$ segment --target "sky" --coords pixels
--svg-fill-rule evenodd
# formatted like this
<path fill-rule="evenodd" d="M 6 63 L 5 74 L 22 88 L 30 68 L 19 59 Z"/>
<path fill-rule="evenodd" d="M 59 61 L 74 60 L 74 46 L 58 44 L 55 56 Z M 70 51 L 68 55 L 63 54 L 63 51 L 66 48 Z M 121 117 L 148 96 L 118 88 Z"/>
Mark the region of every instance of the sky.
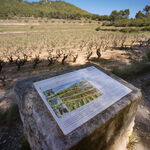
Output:
<path fill-rule="evenodd" d="M 110 15 L 110 13 L 114 10 L 118 10 L 130 9 L 130 17 L 134 18 L 136 13 L 140 10 L 144 10 L 143 9 L 146 5 L 150 5 L 150 0 L 63 0 L 65 1 L 75 5 L 78 7 L 91 13 L 102 15 Z M 26 0 L 29 1 L 39 1 L 37 0 Z"/>
<path fill-rule="evenodd" d="M 77 79 L 79 80 L 74 80 L 74 81 L 67 83 L 64 84 L 57 87 L 53 89 L 55 93 L 59 92 L 60 91 L 68 88 L 74 84 L 80 81 L 81 80 L 83 79 Z"/>

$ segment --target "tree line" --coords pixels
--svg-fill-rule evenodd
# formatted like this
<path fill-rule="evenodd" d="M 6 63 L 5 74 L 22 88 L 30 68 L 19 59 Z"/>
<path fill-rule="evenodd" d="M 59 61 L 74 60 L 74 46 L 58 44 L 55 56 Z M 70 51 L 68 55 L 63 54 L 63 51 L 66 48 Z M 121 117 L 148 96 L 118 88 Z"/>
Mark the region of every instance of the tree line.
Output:
<path fill-rule="evenodd" d="M 110 22 L 105 23 L 102 25 L 107 26 L 114 26 L 119 27 L 119 26 L 123 27 L 127 26 L 131 27 L 129 26 L 135 26 L 139 27 L 146 26 L 150 26 L 150 6 L 148 5 L 146 5 L 144 9 L 142 11 L 138 11 L 136 14 L 134 19 L 132 18 L 129 19 L 130 11 L 129 9 L 128 9 L 117 11 L 116 10 L 112 11 L 112 12 L 109 17 L 109 20 Z"/>

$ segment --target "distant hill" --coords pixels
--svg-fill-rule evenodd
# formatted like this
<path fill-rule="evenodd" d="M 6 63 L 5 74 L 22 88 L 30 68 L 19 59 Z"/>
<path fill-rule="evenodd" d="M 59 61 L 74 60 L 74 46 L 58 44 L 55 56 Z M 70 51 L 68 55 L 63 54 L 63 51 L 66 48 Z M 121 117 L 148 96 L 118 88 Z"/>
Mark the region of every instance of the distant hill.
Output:
<path fill-rule="evenodd" d="M 43 2 L 30 2 L 19 0 L 0 0 L 0 18 L 11 18 L 15 16 L 22 17 L 45 17 L 49 18 L 68 19 L 79 19 L 83 17 L 86 18 L 90 18 L 95 15 L 81 9 L 73 5 L 63 1 L 48 1 L 47 3 Z"/>

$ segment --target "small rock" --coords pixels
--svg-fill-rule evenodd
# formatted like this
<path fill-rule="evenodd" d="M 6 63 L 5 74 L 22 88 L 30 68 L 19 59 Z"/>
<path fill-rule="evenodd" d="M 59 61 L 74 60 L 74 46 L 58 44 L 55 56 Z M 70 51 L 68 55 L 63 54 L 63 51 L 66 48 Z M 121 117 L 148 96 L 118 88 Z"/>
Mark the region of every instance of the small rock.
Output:
<path fill-rule="evenodd" d="M 143 105 L 139 105 L 141 106 L 139 107 L 143 109 L 145 107 Z"/>
<path fill-rule="evenodd" d="M 6 142 L 6 140 L 4 140 L 3 143 L 4 145 Z"/>

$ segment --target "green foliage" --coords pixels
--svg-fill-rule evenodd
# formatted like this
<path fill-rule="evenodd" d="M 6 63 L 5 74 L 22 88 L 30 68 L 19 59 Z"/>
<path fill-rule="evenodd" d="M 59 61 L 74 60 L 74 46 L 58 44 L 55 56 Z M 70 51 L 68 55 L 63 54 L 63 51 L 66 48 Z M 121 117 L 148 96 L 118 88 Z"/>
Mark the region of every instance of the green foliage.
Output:
<path fill-rule="evenodd" d="M 119 30 L 120 32 L 129 33 L 133 32 L 137 32 L 140 31 L 136 28 L 131 28 L 127 27 L 129 28 L 123 28 Z"/>
<path fill-rule="evenodd" d="M 90 17 L 93 15 L 75 6 L 70 4 L 63 1 L 48 1 L 47 3 L 35 2 L 29 3 L 31 2 L 24 1 L 24 2 L 16 0 L 0 0 L 0 18 L 5 18 L 17 16 L 20 17 L 33 17 L 31 16 L 38 17 L 56 18 L 61 19 L 81 19 L 79 18 L 88 16 Z"/>
<path fill-rule="evenodd" d="M 86 17 L 89 19 L 96 20 L 97 21 L 101 21 L 105 20 L 109 21 L 110 20 L 110 16 L 106 15 L 101 16 L 96 14 L 92 14 L 92 15 Z"/>
<path fill-rule="evenodd" d="M 137 13 L 136 14 L 135 18 L 136 16 L 136 19 L 142 19 L 146 16 L 140 11 Z"/>
<path fill-rule="evenodd" d="M 139 27 L 146 26 L 150 26 L 150 20 L 148 18 L 144 18 L 142 19 L 138 19 L 129 21 L 128 27 L 129 26 L 135 26 Z"/>
<path fill-rule="evenodd" d="M 113 28 L 102 28 L 98 27 L 94 30 L 98 31 L 102 30 L 100 31 L 105 31 L 118 32 L 116 31 L 126 33 L 131 33 L 135 32 L 136 33 L 146 31 L 150 31 L 150 26 L 146 27 L 133 27 L 135 28 L 131 27 L 117 28 L 111 27 Z"/>
<path fill-rule="evenodd" d="M 30 26 L 31 31 L 33 28 L 34 30 L 34 26 Z"/>
<path fill-rule="evenodd" d="M 144 27 L 140 30 L 145 31 L 150 31 L 150 26 L 148 27 Z"/>
<path fill-rule="evenodd" d="M 18 17 L 39 17 L 43 18 L 44 17 L 48 18 L 65 19 L 75 19 L 77 20 L 83 18 L 100 21 L 106 20 L 110 20 L 110 17 L 107 15 L 102 16 L 95 14 L 88 13 L 88 12 L 81 9 L 73 5 L 63 1 L 58 1 L 42 0 L 39 2 L 29 2 L 21 0 L 0 0 L 0 18 L 5 19 L 10 19 L 17 16 Z"/>
<path fill-rule="evenodd" d="M 150 12 L 150 6 L 148 5 L 147 4 L 143 10 L 143 12 L 144 10 L 146 14 L 149 14 Z"/>
<path fill-rule="evenodd" d="M 130 11 L 129 9 L 124 9 L 126 10 L 120 10 L 119 12 L 115 10 L 113 11 L 112 12 L 110 16 L 111 21 L 119 20 L 120 19 L 125 19 L 126 18 L 127 19 L 129 17 Z"/>
<path fill-rule="evenodd" d="M 146 31 L 150 29 L 148 28 L 149 29 L 145 28 L 134 28 L 126 27 L 121 29 L 117 28 L 102 28 L 98 27 L 94 30 L 98 31 L 102 30 L 100 31 L 108 31 L 115 32 L 119 31 L 117 32 L 129 33 L 142 31 Z"/>
<path fill-rule="evenodd" d="M 114 12 L 113 10 L 110 16 L 110 19 L 112 22 L 105 24 L 102 25 L 111 26 L 121 27 L 130 26 L 141 27 L 146 26 L 150 26 L 150 6 L 148 5 L 143 9 L 143 13 L 142 11 L 137 12 L 137 13 L 135 17 L 137 19 L 129 19 L 129 15 L 130 13 L 129 9 L 118 11 L 114 10 Z"/>
<path fill-rule="evenodd" d="M 94 30 L 99 31 L 101 30 L 101 29 L 100 25 L 99 27 L 98 27 Z"/>
<path fill-rule="evenodd" d="M 105 22 L 101 25 L 105 26 L 109 26 L 122 27 L 137 27 L 150 26 L 150 18 L 143 18 L 141 19 L 120 19 L 113 22 Z"/>

